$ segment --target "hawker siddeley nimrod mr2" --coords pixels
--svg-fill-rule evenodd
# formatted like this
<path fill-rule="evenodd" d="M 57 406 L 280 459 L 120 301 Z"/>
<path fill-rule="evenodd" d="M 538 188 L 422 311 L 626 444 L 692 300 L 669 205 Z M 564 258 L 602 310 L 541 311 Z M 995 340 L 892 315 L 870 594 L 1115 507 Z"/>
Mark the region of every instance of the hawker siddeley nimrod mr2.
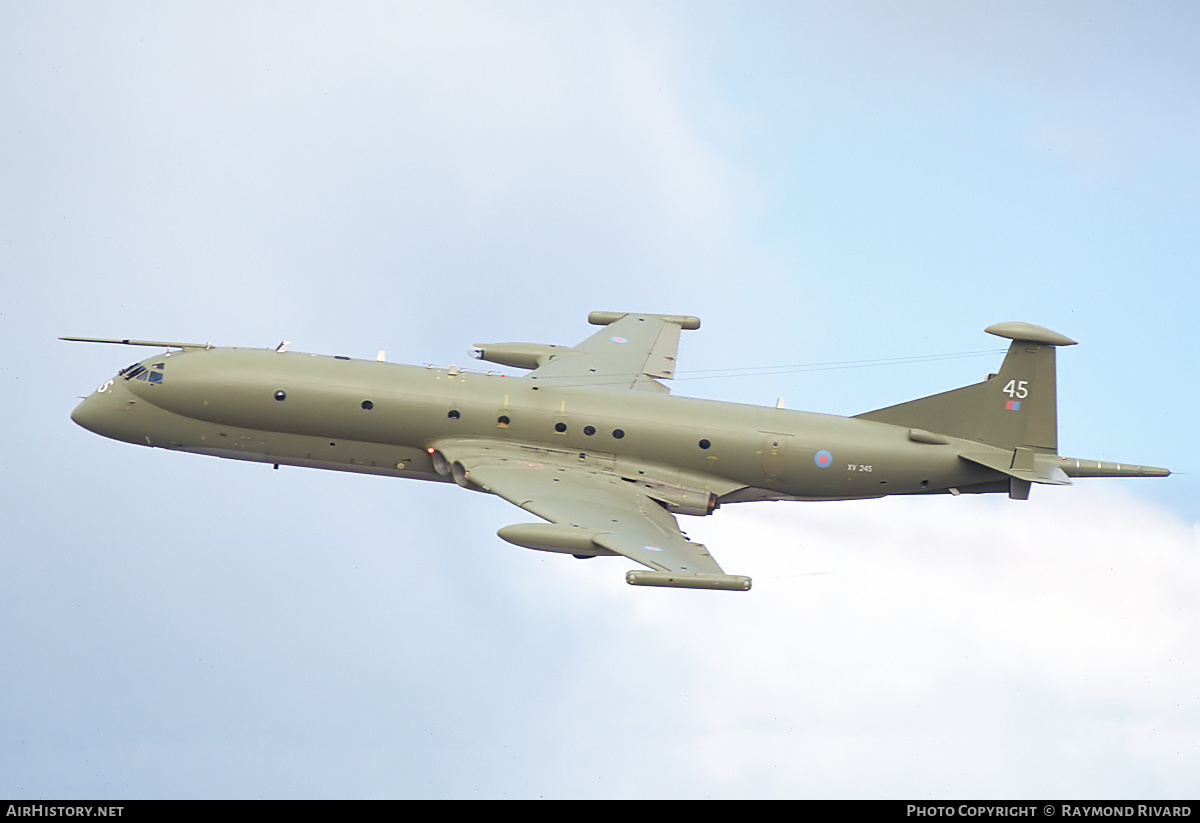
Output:
<path fill-rule="evenodd" d="M 217 347 L 201 344 L 86 338 L 63 338 L 170 349 L 122 370 L 81 403 L 71 415 L 78 424 L 98 434 L 136 444 L 266 463 L 455 482 L 465 488 L 493 493 L 548 522 L 507 526 L 497 534 L 515 545 L 587 558 L 620 555 L 652 569 L 626 573 L 629 584 L 747 591 L 750 578 L 726 574 L 703 545 L 687 539 L 674 514 L 707 515 L 726 502 L 843 500 L 903 494 L 1007 492 L 1014 499 L 1027 499 L 1032 484 L 1066 485 L 1072 477 L 1162 477 L 1167 469 L 1060 457 L 1057 453 L 1055 353 L 1075 341 L 1036 325 L 1008 321 L 985 330 L 1013 341 L 999 371 L 982 382 L 849 418 L 672 396 L 660 380 L 673 377 L 680 330 L 698 329 L 700 320 L 690 316 L 593 312 L 588 321 L 604 328 L 574 347 L 519 343 L 478 345 L 473 352 L 482 360 L 530 371 L 524 377 L 387 363 L 291 352 Z"/>

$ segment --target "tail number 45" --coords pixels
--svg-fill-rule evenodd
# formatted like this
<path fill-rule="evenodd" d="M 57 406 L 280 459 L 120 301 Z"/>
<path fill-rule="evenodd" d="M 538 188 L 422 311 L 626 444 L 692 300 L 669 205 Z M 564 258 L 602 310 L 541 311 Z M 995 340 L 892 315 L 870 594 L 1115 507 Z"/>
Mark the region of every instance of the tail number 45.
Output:
<path fill-rule="evenodd" d="M 1010 398 L 1023 399 L 1028 396 L 1028 381 L 1024 380 L 1011 380 L 1003 387 L 1002 392 L 1008 395 Z"/>

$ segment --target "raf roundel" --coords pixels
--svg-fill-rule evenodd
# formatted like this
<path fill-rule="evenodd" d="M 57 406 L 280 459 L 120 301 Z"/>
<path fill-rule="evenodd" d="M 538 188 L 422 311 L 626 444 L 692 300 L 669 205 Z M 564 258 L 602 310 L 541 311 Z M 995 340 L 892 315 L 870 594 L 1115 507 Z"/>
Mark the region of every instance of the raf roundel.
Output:
<path fill-rule="evenodd" d="M 833 460 L 832 454 L 826 450 L 820 450 L 815 454 L 814 459 L 815 465 L 820 468 L 827 468 L 832 464 Z"/>
<path fill-rule="evenodd" d="M 623 344 L 628 342 L 626 338 L 618 336 L 614 336 L 609 338 L 613 343 Z"/>

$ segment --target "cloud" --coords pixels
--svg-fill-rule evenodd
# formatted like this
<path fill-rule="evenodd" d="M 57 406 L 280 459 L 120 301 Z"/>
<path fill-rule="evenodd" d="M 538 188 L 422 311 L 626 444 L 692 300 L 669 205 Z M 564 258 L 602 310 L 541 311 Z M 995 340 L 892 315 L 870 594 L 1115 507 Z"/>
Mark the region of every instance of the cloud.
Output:
<path fill-rule="evenodd" d="M 902 30 L 861 13 L 696 15 L 690 8 L 453 4 L 303 9 L 109 6 L 78 14 L 37 6 L 6 8 L 11 126 L 2 140 L 15 162 L 3 244 L 12 396 L 7 472 L 4 723 L 11 736 L 0 770 L 13 792 L 65 795 L 992 795 L 1165 796 L 1191 793 L 1197 769 L 1196 526 L 1126 495 L 1163 493 L 1194 513 L 1188 478 L 1037 490 L 1030 503 L 964 497 L 730 507 L 684 525 L 731 571 L 755 577 L 750 594 L 645 590 L 623 584 L 623 560 L 576 561 L 508 546 L 493 530 L 526 518 L 500 501 L 450 488 L 202 460 L 101 441 L 68 422 L 72 400 L 133 358 L 101 347 L 45 348 L 63 332 L 272 346 L 285 335 L 296 349 L 447 364 L 474 340 L 579 341 L 589 308 L 699 313 L 706 331 L 685 336 L 681 364 L 698 369 L 934 353 L 990 345 L 972 330 L 1000 319 L 1036 319 L 1088 342 L 1063 370 L 1062 429 L 1083 454 L 1188 467 L 1189 337 L 1194 252 L 1178 202 L 1194 162 L 1192 108 L 1167 105 L 1192 87 L 1190 47 L 1165 55 L 1173 70 L 1140 75 L 1162 48 L 1112 61 L 1128 15 L 1084 55 L 1059 49 L 1041 57 L 1072 72 L 1033 70 L 1016 45 L 1061 34 L 1021 18 L 981 28 L 990 73 L 980 82 L 972 40 L 909 15 Z M 989 367 L 975 361 L 917 378 L 874 371 L 682 384 L 676 393 L 724 391 L 730 399 L 852 413 L 982 377 Z M 1144 202 L 1065 184 L 1059 155 L 1135 157 L 1139 129 L 1182 111 L 1154 142 L 1171 184 Z M 1112 83 L 1076 89 L 1097 59 L 1131 88 L 1120 110 L 1153 116 L 1106 118 Z M 1061 149 L 1030 163 L 1029 112 L 1060 112 L 1045 127 Z"/>
<path fill-rule="evenodd" d="M 597 572 L 589 606 L 604 613 L 604 630 L 593 642 L 611 667 L 637 671 L 645 687 L 644 737 L 636 737 L 679 782 L 658 791 L 722 795 L 895 796 L 1144 796 L 1185 794 L 1200 757 L 1200 675 L 1192 660 L 1200 639 L 1194 593 L 1200 580 L 1197 528 L 1118 491 L 1087 487 L 1044 491 L 1026 504 L 1001 499 L 947 498 L 729 507 L 704 522 L 686 521 L 692 536 L 706 543 L 728 571 L 755 577 L 751 594 L 640 591 L 618 586 L 619 574 Z M 572 693 L 578 695 L 597 672 L 585 666 Z M 602 709 L 599 722 L 611 728 L 621 719 Z"/>

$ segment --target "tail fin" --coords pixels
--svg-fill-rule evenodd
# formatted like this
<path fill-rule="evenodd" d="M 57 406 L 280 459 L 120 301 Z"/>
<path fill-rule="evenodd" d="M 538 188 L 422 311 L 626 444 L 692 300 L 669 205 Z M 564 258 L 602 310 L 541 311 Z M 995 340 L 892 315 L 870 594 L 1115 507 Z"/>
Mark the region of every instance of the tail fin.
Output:
<path fill-rule="evenodd" d="M 858 418 L 908 427 L 979 442 L 1007 450 L 1021 447 L 1044 453 L 1057 453 L 1056 369 L 1055 347 L 1076 344 L 1073 340 L 1043 327 L 1021 322 L 1006 322 L 990 326 L 984 331 L 1013 340 L 999 372 L 983 382 L 904 403 L 860 414 Z"/>

